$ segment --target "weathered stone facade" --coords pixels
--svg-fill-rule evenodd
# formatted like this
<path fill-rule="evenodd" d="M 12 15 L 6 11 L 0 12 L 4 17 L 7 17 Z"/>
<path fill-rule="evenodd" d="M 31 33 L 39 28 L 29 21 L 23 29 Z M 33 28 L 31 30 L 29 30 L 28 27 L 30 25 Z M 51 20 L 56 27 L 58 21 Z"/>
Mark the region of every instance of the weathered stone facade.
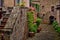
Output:
<path fill-rule="evenodd" d="M 59 16 L 59 12 L 57 11 L 60 11 L 56 9 L 58 4 L 59 4 L 59 0 L 33 0 L 36 1 L 31 3 L 39 4 L 40 6 L 40 16 L 41 18 L 44 13 L 45 15 L 45 17 L 44 17 L 46 21 L 47 19 L 47 23 L 49 20 L 49 16 L 51 15 L 55 16 L 56 20 L 57 18 L 58 24 L 60 19 Z M 54 8 L 51 7 L 54 6 Z M 51 10 L 54 9 L 54 11 Z"/>
<path fill-rule="evenodd" d="M 17 2 L 18 0 L 4 0 L 4 2 L 3 6 L 8 7 L 13 7 L 19 5 L 20 5 L 20 4 L 22 1 L 25 2 L 25 7 L 29 7 L 29 0 L 19 0 L 19 3 Z"/>
<path fill-rule="evenodd" d="M 14 0 L 4 0 L 4 2 L 3 6 L 8 7 L 13 7 L 14 5 Z"/>
<path fill-rule="evenodd" d="M 40 6 L 40 16 L 43 14 L 45 14 L 45 18 L 44 16 L 45 20 L 48 20 L 50 15 L 53 15 L 57 18 L 60 16 L 57 17 L 57 12 L 56 7 L 59 3 L 59 0 L 40 0 L 40 4 L 39 2 Z M 54 6 L 54 11 L 52 11 L 52 6 Z M 59 20 L 57 20 L 57 21 L 58 21 Z"/>

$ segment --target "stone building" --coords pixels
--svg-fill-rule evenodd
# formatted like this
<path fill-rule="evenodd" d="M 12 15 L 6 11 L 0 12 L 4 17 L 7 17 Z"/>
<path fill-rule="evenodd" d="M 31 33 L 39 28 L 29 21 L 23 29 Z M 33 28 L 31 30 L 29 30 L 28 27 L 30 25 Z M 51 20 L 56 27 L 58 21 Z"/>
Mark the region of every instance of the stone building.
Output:
<path fill-rule="evenodd" d="M 19 3 L 25 2 L 25 6 L 28 7 L 29 7 L 29 0 L 3 0 L 3 2 L 1 2 L 1 0 L 0 1 L 1 3 L 0 4 L 3 3 L 3 6 L 8 7 L 13 7 L 19 5 L 21 4 Z"/>
<path fill-rule="evenodd" d="M 14 0 L 4 0 L 4 2 L 3 6 L 8 7 L 13 7 L 14 5 Z"/>
<path fill-rule="evenodd" d="M 47 23 L 49 21 L 49 17 L 50 15 L 54 15 L 56 18 L 56 14 L 57 10 L 56 12 L 56 6 L 58 2 L 58 0 L 52 0 L 54 1 L 50 0 L 40 0 L 40 5 L 41 9 L 40 7 L 40 13 L 41 15 L 45 14 L 45 18 L 44 16 L 45 20 L 47 20 Z"/>
<path fill-rule="evenodd" d="M 58 3 L 59 5 L 59 0 L 39 0 L 40 2 L 39 1 L 40 7 L 40 16 L 44 14 L 45 14 L 45 18 L 44 16 L 45 20 L 50 21 L 48 20 L 50 15 L 54 15 L 58 22 L 59 22 L 59 16 L 56 15 L 60 15 L 57 13 L 59 13 L 57 9 L 56 10 Z"/>
<path fill-rule="evenodd" d="M 46 14 L 48 12 L 53 12 L 52 10 L 54 7 L 54 12 L 57 4 L 58 4 L 58 0 L 52 0 L 54 1 L 50 0 L 40 0 L 40 5 L 41 9 L 40 7 L 41 11 L 39 11 L 43 14 Z M 52 9 L 52 7 L 53 7 L 53 8 Z"/>
<path fill-rule="evenodd" d="M 38 4 L 40 5 L 40 9 L 39 14 L 40 12 L 40 16 L 41 18 L 44 13 L 45 15 L 45 17 L 44 17 L 47 22 L 49 21 L 49 16 L 51 15 L 55 16 L 55 17 L 59 24 L 60 17 L 59 19 L 59 10 L 55 9 L 57 8 L 57 5 L 59 5 L 59 0 L 33 0 L 33 2 L 31 3 Z"/>
<path fill-rule="evenodd" d="M 25 5 L 25 7 L 29 7 L 29 0 L 15 0 L 15 6 L 20 5 L 23 1 Z"/>

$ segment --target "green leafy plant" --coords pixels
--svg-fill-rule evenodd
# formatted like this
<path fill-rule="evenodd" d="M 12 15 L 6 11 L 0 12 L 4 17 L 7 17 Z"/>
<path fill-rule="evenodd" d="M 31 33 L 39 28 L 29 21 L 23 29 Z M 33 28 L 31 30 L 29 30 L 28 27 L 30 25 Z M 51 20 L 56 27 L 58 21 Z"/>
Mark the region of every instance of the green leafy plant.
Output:
<path fill-rule="evenodd" d="M 60 26 L 58 27 L 56 27 L 56 30 L 59 34 L 60 32 Z"/>
<path fill-rule="evenodd" d="M 27 15 L 28 23 L 28 27 L 31 27 L 33 24 L 34 19 L 33 14 L 33 12 L 28 12 Z"/>
<path fill-rule="evenodd" d="M 54 21 L 53 24 L 52 24 L 56 31 L 56 32 L 60 33 L 60 26 L 59 26 L 57 21 Z"/>
<path fill-rule="evenodd" d="M 57 24 L 54 28 L 55 28 L 56 31 L 59 26 L 59 24 L 58 26 Z"/>
<path fill-rule="evenodd" d="M 54 28 L 57 24 L 58 26 L 58 22 L 56 21 L 54 21 L 52 25 L 53 25 Z"/>
<path fill-rule="evenodd" d="M 36 33 L 37 31 L 37 25 L 35 24 L 34 23 L 32 27 L 30 27 L 29 31 L 32 32 Z"/>
<path fill-rule="evenodd" d="M 33 23 L 34 21 L 33 11 L 32 13 L 31 11 L 27 13 L 28 25 L 29 31 L 32 32 L 37 32 L 37 25 Z"/>
<path fill-rule="evenodd" d="M 40 25 L 41 21 L 40 17 L 39 19 L 38 17 L 36 22 L 37 24 L 38 27 Z"/>

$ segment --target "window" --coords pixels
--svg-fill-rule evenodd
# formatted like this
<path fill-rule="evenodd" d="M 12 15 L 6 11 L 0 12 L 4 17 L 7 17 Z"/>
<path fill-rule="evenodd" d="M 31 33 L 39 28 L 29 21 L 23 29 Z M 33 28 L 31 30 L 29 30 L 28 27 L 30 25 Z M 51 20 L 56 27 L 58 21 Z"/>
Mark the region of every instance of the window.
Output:
<path fill-rule="evenodd" d="M 17 5 L 18 4 L 20 3 L 20 0 L 15 0 Z"/>
<path fill-rule="evenodd" d="M 18 5 L 20 1 L 21 0 L 17 0 Z"/>
<path fill-rule="evenodd" d="M 41 11 L 40 10 L 40 5 L 38 4 L 34 4 L 34 8 L 35 7 L 37 12 Z"/>
<path fill-rule="evenodd" d="M 54 6 L 51 6 L 51 11 L 54 12 Z"/>
<path fill-rule="evenodd" d="M 0 6 L 3 6 L 4 0 L 0 0 Z"/>

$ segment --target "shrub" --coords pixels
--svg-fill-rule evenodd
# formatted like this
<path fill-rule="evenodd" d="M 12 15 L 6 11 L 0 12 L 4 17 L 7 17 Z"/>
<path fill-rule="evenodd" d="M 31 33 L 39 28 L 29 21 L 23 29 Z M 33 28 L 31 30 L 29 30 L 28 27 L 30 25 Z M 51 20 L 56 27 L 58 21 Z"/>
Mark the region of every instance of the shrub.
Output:
<path fill-rule="evenodd" d="M 29 31 L 32 32 L 36 33 L 37 31 L 37 25 L 35 24 L 34 23 L 32 27 L 30 27 Z"/>
<path fill-rule="evenodd" d="M 37 25 L 33 23 L 34 21 L 34 19 L 33 12 L 28 12 L 27 15 L 28 23 L 28 27 L 30 32 L 37 32 Z"/>
<path fill-rule="evenodd" d="M 33 12 L 28 12 L 27 15 L 28 23 L 28 27 L 31 27 L 33 24 L 34 19 L 33 14 Z"/>
<path fill-rule="evenodd" d="M 41 21 L 40 17 L 39 19 L 38 17 L 36 22 L 37 24 L 38 27 L 40 25 Z"/>
<path fill-rule="evenodd" d="M 52 25 L 53 25 L 54 28 L 57 24 L 58 26 L 58 22 L 56 21 L 54 21 Z"/>
<path fill-rule="evenodd" d="M 58 26 L 57 24 L 54 28 L 55 28 L 56 31 L 59 26 L 59 24 Z"/>
<path fill-rule="evenodd" d="M 57 21 L 54 21 L 53 24 L 52 24 L 56 31 L 56 32 L 60 33 L 60 26 L 59 26 Z"/>
<path fill-rule="evenodd" d="M 60 32 L 60 27 L 57 27 L 56 30 L 59 34 Z"/>

